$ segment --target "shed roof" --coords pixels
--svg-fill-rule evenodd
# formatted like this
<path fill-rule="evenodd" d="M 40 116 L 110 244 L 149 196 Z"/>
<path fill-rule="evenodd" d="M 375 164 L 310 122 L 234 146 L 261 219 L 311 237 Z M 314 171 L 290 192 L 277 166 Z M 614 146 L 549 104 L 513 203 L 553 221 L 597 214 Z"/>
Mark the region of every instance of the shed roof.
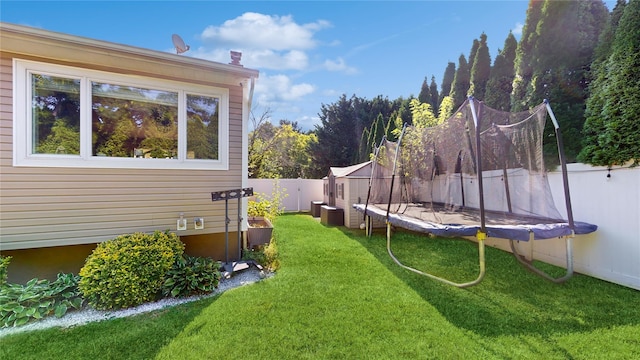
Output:
<path fill-rule="evenodd" d="M 367 161 L 359 164 L 353 165 L 346 167 L 330 167 L 329 176 L 342 177 L 356 176 L 360 176 L 369 177 L 371 174 L 371 161 Z"/>

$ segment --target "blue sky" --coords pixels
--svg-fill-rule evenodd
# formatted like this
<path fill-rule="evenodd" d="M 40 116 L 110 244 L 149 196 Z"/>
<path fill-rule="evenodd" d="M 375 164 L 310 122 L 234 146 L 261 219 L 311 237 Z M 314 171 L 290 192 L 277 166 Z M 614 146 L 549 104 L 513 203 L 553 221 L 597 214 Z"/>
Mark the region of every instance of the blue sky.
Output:
<path fill-rule="evenodd" d="M 448 61 L 457 64 L 461 53 L 468 57 L 473 41 L 484 32 L 487 36 L 492 62 L 511 30 L 519 41 L 528 5 L 526 0 L 476 1 L 246 1 L 27 1 L 1 0 L 0 5 L 0 19 L 4 22 L 30 26 L 53 31 L 160 51 L 174 52 L 171 35 L 178 33 L 191 48 L 184 55 L 225 63 L 230 62 L 229 50 L 241 51 L 243 66 L 261 71 L 254 94 L 254 113 L 258 115 L 269 110 L 275 125 L 282 119 L 296 121 L 305 130 L 314 129 L 322 104 L 334 104 L 342 94 L 370 99 L 380 95 L 393 99 L 418 95 L 423 80 L 434 75 L 439 87 Z M 614 0 L 606 2 L 611 10 Z"/>

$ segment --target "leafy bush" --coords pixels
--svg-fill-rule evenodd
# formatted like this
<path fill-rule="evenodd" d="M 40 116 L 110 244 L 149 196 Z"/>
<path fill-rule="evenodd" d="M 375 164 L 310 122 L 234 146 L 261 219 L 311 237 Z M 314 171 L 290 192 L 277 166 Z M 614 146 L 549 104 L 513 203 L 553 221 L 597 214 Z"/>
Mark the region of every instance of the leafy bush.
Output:
<path fill-rule="evenodd" d="M 165 280 L 162 286 L 162 294 L 165 296 L 180 297 L 184 297 L 192 295 L 210 293 L 218 286 L 221 277 L 220 270 L 221 263 L 210 258 L 188 256 L 185 254 L 173 264 L 172 268 L 168 272 Z"/>
<path fill-rule="evenodd" d="M 152 234 L 137 233 L 122 235 L 108 241 L 99 244 L 89 256 L 80 272 L 79 289 L 89 304 L 97 309 L 117 309 L 130 307 L 154 300 L 162 286 L 166 273 L 181 256 L 184 250 L 184 245 L 174 233 L 156 231 Z"/>
<path fill-rule="evenodd" d="M 0 286 L 6 284 L 7 279 L 8 275 L 7 271 L 11 258 L 10 256 L 1 256 L 0 254 Z"/>
<path fill-rule="evenodd" d="M 40 319 L 53 314 L 58 317 L 62 317 L 71 308 L 80 309 L 84 303 L 77 286 L 79 279 L 78 275 L 60 273 L 54 282 L 34 278 L 25 285 L 15 284 L 5 284 L 0 287 L 0 320 L 3 327 L 23 325 L 34 319 Z"/>
<path fill-rule="evenodd" d="M 255 200 L 248 200 L 248 216 L 253 217 L 263 217 L 271 221 L 272 221 L 285 210 L 282 204 L 283 199 L 289 195 L 284 192 L 287 189 L 281 189 L 278 182 L 276 181 L 270 197 L 268 197 L 264 194 L 260 193 L 255 193 Z"/>
<path fill-rule="evenodd" d="M 243 252 L 243 260 L 252 260 L 263 266 L 265 268 L 271 271 L 276 271 L 280 266 L 276 241 L 272 239 L 270 243 L 264 246 L 257 247 L 254 249 L 248 249 Z"/>

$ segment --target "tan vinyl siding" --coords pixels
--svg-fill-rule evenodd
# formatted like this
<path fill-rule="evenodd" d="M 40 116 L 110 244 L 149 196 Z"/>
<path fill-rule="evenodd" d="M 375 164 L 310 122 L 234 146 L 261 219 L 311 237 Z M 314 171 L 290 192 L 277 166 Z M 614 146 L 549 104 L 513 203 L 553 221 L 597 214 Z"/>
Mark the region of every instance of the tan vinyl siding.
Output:
<path fill-rule="evenodd" d="M 0 65 L 2 72 L 0 79 L 0 223 L 0 250 L 5 250 L 96 243 L 109 239 L 121 234 L 140 231 L 149 232 L 156 230 L 176 230 L 176 222 L 181 212 L 188 221 L 188 230 L 178 232 L 179 236 L 223 233 L 225 229 L 225 201 L 211 202 L 211 192 L 240 188 L 242 184 L 242 130 L 243 86 L 212 83 L 208 85 L 229 88 L 229 170 L 152 170 L 122 169 L 13 167 L 12 162 L 12 85 L 12 58 L 6 52 L 0 54 Z M 194 230 L 192 220 L 196 216 L 205 218 L 205 230 Z M 229 201 L 229 217 L 237 220 L 237 201 Z M 161 64 L 154 63 L 154 71 L 163 75 Z M 234 232 L 238 226 L 233 220 L 229 229 Z"/>

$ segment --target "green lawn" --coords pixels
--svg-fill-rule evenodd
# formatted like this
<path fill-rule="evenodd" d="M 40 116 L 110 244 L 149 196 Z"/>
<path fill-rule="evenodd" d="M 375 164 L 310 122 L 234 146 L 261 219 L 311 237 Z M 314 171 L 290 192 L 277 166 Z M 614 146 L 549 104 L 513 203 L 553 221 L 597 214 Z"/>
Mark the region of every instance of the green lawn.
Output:
<path fill-rule="evenodd" d="M 386 240 L 382 232 L 369 239 L 359 230 L 324 226 L 308 215 L 283 215 L 276 219 L 274 232 L 280 253 L 281 267 L 276 276 L 252 285 L 230 290 L 217 297 L 130 318 L 118 319 L 67 329 L 53 329 L 10 335 L 0 339 L 0 359 L 238 359 L 243 358 L 272 359 L 640 359 L 640 292 L 577 274 L 564 285 L 550 283 L 524 270 L 511 255 L 493 248 L 487 248 L 487 275 L 479 285 L 466 289 L 458 289 L 404 270 L 393 263 L 386 252 Z M 462 281 L 475 278 L 477 271 L 477 245 L 462 240 L 436 239 L 398 232 L 393 238 L 394 254 L 408 265 Z M 560 269 L 546 266 L 547 270 L 561 273 Z"/>

